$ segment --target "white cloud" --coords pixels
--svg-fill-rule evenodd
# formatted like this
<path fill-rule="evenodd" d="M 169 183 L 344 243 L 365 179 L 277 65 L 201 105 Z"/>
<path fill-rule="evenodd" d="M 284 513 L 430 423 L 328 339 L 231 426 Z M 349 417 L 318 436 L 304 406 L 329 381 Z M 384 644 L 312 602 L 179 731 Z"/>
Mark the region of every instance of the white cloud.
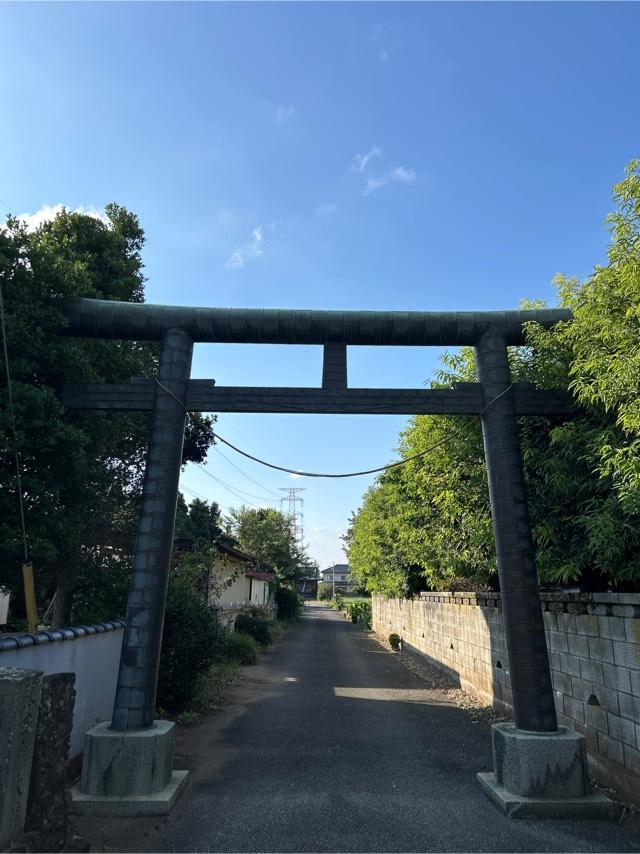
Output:
<path fill-rule="evenodd" d="M 371 177 L 367 178 L 366 184 L 363 193 L 365 196 L 384 186 L 390 181 L 388 173 L 380 176 L 376 177 Z"/>
<path fill-rule="evenodd" d="M 291 473 L 288 475 L 289 479 L 298 479 L 302 477 L 302 475 L 297 473 Z"/>
<path fill-rule="evenodd" d="M 252 232 L 249 238 L 240 245 L 233 249 L 225 264 L 225 269 L 242 269 L 248 261 L 264 254 L 262 246 L 263 240 L 263 227 L 259 224 Z"/>
<path fill-rule="evenodd" d="M 382 150 L 377 145 L 373 145 L 367 154 L 356 154 L 352 160 L 352 169 L 360 174 L 365 170 L 372 159 L 382 156 Z"/>
<path fill-rule="evenodd" d="M 409 169 L 399 166 L 394 168 L 390 174 L 391 179 L 407 183 L 411 183 L 416 180 L 417 174 L 414 169 L 408 168 Z"/>
<path fill-rule="evenodd" d="M 363 195 L 367 196 L 391 182 L 398 182 L 407 184 L 415 181 L 417 177 L 416 171 L 410 168 L 399 166 L 377 176 L 368 176 L 363 193 Z"/>
<path fill-rule="evenodd" d="M 390 60 L 390 56 L 389 51 L 385 48 L 380 48 L 377 55 L 381 62 L 385 64 L 388 64 Z"/>
<path fill-rule="evenodd" d="M 29 232 L 33 232 L 44 223 L 52 220 L 66 207 L 60 203 L 55 205 L 43 205 L 39 210 L 34 213 L 26 213 L 20 214 L 17 218 L 25 224 Z M 97 219 L 107 225 L 110 223 L 108 218 L 102 209 L 97 209 L 92 206 L 85 207 L 80 205 L 79 207 L 71 210 L 67 208 L 72 213 L 80 213 Z"/>
<path fill-rule="evenodd" d="M 295 107 L 291 105 L 286 106 L 279 106 L 276 113 L 276 118 L 279 123 L 283 123 L 287 121 L 294 115 L 295 111 Z"/>
<path fill-rule="evenodd" d="M 372 160 L 382 157 L 383 153 L 379 146 L 375 145 L 365 154 L 357 154 L 352 158 L 351 169 L 363 177 L 364 182 L 363 195 L 367 196 L 379 189 L 392 182 L 398 182 L 407 184 L 415 181 L 418 175 L 414 169 L 401 166 L 394 167 L 378 174 L 372 174 L 372 170 L 369 168 Z"/>

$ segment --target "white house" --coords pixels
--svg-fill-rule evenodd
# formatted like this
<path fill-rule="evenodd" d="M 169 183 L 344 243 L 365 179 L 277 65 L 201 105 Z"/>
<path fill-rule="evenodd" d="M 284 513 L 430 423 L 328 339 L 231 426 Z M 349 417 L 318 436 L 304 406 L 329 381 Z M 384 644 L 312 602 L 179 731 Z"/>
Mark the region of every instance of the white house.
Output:
<path fill-rule="evenodd" d="M 209 574 L 208 597 L 209 605 L 217 609 L 222 623 L 229 626 L 233 624 L 237 615 L 243 611 L 253 607 L 259 607 L 267 611 L 272 618 L 276 611 L 272 583 L 275 577 L 274 573 L 261 565 L 258 559 L 224 543 L 217 543 L 217 552 Z"/>
<path fill-rule="evenodd" d="M 326 584 L 333 585 L 335 580 L 335 589 L 344 592 L 351 588 L 350 569 L 349 564 L 335 564 L 321 571 L 322 582 Z"/>

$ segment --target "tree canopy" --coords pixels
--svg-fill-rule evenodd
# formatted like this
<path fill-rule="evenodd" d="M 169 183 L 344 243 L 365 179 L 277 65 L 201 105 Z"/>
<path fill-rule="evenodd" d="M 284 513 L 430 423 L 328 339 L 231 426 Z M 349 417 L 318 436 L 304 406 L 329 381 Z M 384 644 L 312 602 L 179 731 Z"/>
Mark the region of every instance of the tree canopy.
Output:
<path fill-rule="evenodd" d="M 75 590 L 92 578 L 97 581 L 115 565 L 125 572 L 129 565 L 148 440 L 149 415 L 131 412 L 65 411 L 59 396 L 63 382 L 126 382 L 133 376 L 153 376 L 157 368 L 158 348 L 155 344 L 65 337 L 64 301 L 70 297 L 88 297 L 143 302 L 145 279 L 141 255 L 145 235 L 136 216 L 119 205 L 109 204 L 104 219 L 64 210 L 32 232 L 19 220 L 11 217 L 0 231 L 0 281 L 3 290 L 7 338 L 17 430 L 17 444 L 23 471 L 23 486 L 30 556 L 34 563 L 38 601 L 44 602 L 56 592 L 55 622 L 68 619 Z M 0 583 L 13 590 L 12 610 L 19 613 L 22 605 L 20 571 L 23 554 L 7 387 L 3 381 L 0 414 L 0 461 L 4 474 L 0 488 Z M 203 460 L 212 441 L 211 419 L 197 415 L 189 415 L 182 462 Z M 6 377 L 2 355 L 1 376 Z"/>
<path fill-rule="evenodd" d="M 316 564 L 299 544 L 293 530 L 291 520 L 281 512 L 272 508 L 263 508 L 255 509 L 242 507 L 232 513 L 230 530 L 241 549 L 255 556 L 261 561 L 272 567 L 280 583 L 291 583 L 315 569 Z"/>
<path fill-rule="evenodd" d="M 640 589 L 640 282 L 640 161 L 630 163 L 624 180 L 613 188 L 617 209 L 608 219 L 612 233 L 608 264 L 597 267 L 585 282 L 558 276 L 559 305 L 572 308 L 574 318 L 547 331 L 532 323 L 527 330 L 527 346 L 509 351 L 513 380 L 534 383 L 539 387 L 569 389 L 577 402 L 573 418 L 533 417 L 520 419 L 520 432 L 539 577 L 542 582 L 579 582 L 584 589 Z M 422 589 L 497 587 L 494 547 L 480 423 L 475 417 L 417 416 L 399 436 L 399 453 L 405 457 L 432 448 L 424 457 L 383 473 L 366 493 L 361 508 L 352 517 L 346 540 L 352 572 L 372 592 L 401 597 Z M 472 349 L 463 347 L 459 353 L 447 355 L 432 387 L 449 387 L 459 381 L 476 381 Z"/>

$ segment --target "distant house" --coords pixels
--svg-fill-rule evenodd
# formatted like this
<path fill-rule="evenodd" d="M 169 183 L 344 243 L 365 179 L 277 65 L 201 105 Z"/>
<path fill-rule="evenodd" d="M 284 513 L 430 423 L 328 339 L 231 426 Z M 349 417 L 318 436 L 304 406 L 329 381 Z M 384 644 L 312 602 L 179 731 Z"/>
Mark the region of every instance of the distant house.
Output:
<path fill-rule="evenodd" d="M 335 584 L 335 589 L 344 592 L 351 591 L 352 585 L 350 575 L 350 568 L 348 564 L 335 564 L 321 571 L 322 582 L 331 585 Z"/>
<path fill-rule="evenodd" d="M 299 579 L 296 583 L 296 591 L 305 598 L 316 599 L 317 595 L 318 579 L 314 576 L 310 576 Z"/>
<path fill-rule="evenodd" d="M 270 567 L 261 564 L 257 558 L 225 543 L 216 543 L 217 552 L 210 571 L 208 590 L 208 604 L 219 612 L 220 621 L 227 626 L 231 626 L 238 614 L 253 607 L 264 608 L 271 616 L 275 616 L 276 608 L 273 591 L 270 583 L 276 578 Z"/>

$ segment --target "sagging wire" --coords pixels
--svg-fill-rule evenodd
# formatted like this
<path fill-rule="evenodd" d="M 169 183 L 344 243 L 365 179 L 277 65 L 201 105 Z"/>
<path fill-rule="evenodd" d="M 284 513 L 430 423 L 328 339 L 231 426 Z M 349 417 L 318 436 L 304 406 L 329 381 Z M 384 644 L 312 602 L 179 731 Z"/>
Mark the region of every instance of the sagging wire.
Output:
<path fill-rule="evenodd" d="M 368 470 L 344 473 L 322 473 L 301 471 L 271 463 L 253 455 L 239 448 L 224 438 L 219 433 L 214 433 L 214 438 L 221 442 L 242 456 L 269 468 L 302 477 L 327 478 L 347 478 L 367 475 L 377 473 L 405 465 L 426 455 L 449 441 L 448 436 L 418 453 L 399 461 Z M 508 387 L 487 404 L 474 420 L 480 420 L 487 410 L 512 389 L 513 382 Z M 172 397 L 187 412 L 185 405 L 165 386 L 156 379 L 157 385 Z"/>

